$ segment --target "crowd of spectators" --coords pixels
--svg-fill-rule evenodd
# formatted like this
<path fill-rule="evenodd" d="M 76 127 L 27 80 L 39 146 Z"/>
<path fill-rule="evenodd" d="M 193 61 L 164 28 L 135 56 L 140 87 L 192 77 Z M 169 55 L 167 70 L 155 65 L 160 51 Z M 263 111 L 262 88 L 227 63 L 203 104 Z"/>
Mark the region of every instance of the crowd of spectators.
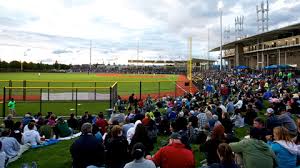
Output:
<path fill-rule="evenodd" d="M 300 141 L 300 104 L 299 96 L 300 86 L 296 79 L 284 72 L 279 72 L 271 75 L 262 73 L 239 73 L 208 71 L 201 74 L 193 74 L 201 78 L 201 90 L 194 94 L 187 93 L 183 96 L 177 97 L 166 96 L 155 100 L 149 96 L 144 100 L 138 100 L 133 93 L 126 101 L 119 97 L 112 112 L 106 115 L 101 111 L 96 117 L 87 112 L 78 120 L 72 113 L 67 121 L 50 113 L 45 118 L 40 114 L 33 116 L 27 113 L 21 122 L 14 122 L 11 115 L 4 121 L 6 129 L 1 133 L 2 152 L 0 158 L 5 154 L 10 161 L 22 151 L 22 146 L 39 144 L 44 139 L 70 136 L 76 130 L 80 130 L 83 134 L 70 146 L 70 152 L 73 160 L 72 167 L 77 168 L 89 167 L 130 168 L 140 167 L 183 168 L 191 168 L 196 166 L 198 158 L 194 155 L 192 146 L 196 145 L 206 159 L 201 161 L 202 168 L 236 168 L 240 167 L 251 168 L 271 168 L 275 167 L 284 168 L 298 167 L 300 152 L 298 145 Z M 244 137 L 239 137 L 238 129 L 249 133 Z M 167 141 L 162 144 L 162 137 L 167 137 Z M 159 145 L 163 147 L 159 149 L 154 148 Z"/>

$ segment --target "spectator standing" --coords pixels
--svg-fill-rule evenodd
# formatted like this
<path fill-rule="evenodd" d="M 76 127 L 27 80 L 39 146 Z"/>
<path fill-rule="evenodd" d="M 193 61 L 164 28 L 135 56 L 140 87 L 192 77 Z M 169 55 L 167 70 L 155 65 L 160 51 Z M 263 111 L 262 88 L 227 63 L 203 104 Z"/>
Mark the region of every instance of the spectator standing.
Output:
<path fill-rule="evenodd" d="M 8 106 L 9 110 L 12 115 L 12 116 L 16 116 L 16 103 L 14 99 L 15 98 L 11 98 L 11 99 L 8 104 Z"/>

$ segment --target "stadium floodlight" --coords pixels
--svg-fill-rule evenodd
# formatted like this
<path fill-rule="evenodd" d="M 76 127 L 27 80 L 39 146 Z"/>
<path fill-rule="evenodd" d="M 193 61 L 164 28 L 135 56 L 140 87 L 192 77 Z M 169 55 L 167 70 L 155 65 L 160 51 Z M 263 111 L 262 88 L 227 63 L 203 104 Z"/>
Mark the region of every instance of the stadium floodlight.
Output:
<path fill-rule="evenodd" d="M 223 1 L 222 0 L 218 2 L 218 9 L 220 13 L 220 70 L 222 70 L 222 14 L 223 10 L 222 12 L 224 6 L 223 3 Z"/>

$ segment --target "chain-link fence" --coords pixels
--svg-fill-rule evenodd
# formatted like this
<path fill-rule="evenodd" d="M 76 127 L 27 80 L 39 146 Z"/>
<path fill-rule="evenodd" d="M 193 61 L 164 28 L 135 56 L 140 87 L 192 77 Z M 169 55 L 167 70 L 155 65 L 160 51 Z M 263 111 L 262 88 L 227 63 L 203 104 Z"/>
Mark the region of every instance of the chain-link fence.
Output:
<path fill-rule="evenodd" d="M 7 105 L 12 98 L 15 100 L 17 113 L 19 115 L 23 115 L 29 112 L 36 114 L 37 112 L 41 112 L 45 113 L 50 111 L 60 115 L 66 116 L 73 112 L 76 116 L 82 114 L 87 111 L 94 113 L 100 112 L 112 107 L 117 100 L 117 94 L 118 96 L 117 88 L 118 86 L 116 81 L 112 86 L 108 87 L 4 87 L 2 93 L 1 100 L 2 98 L 2 116 L 5 117 L 10 110 Z"/>
<path fill-rule="evenodd" d="M 68 110 L 67 116 L 72 111 L 73 111 L 80 115 L 85 108 L 87 111 L 91 111 L 95 113 L 102 111 L 108 108 L 112 108 L 119 94 L 123 99 L 127 99 L 133 92 L 138 99 L 144 99 L 149 95 L 153 98 L 157 99 L 158 98 L 168 96 L 181 96 L 190 91 L 195 92 L 194 86 L 193 88 L 188 81 L 151 81 L 121 81 L 117 82 L 111 81 L 54 81 L 32 80 L 0 80 L 0 86 L 5 88 L 0 89 L 0 102 L 2 99 L 2 104 L 0 104 L 0 108 L 4 109 L 3 111 L 3 115 L 7 114 L 8 110 L 7 107 L 3 107 L 3 104 L 8 102 L 11 98 L 16 99 L 18 103 L 17 107 L 24 106 L 23 110 L 20 114 L 26 113 L 27 108 L 29 112 L 44 112 L 58 110 L 59 106 L 64 113 Z M 26 106 L 32 106 L 29 108 Z"/>

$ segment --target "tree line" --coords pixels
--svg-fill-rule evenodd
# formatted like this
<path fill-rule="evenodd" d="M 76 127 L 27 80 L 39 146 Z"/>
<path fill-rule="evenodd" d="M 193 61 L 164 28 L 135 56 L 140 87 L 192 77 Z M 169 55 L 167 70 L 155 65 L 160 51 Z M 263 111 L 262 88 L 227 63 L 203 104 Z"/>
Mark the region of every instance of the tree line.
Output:
<path fill-rule="evenodd" d="M 27 72 L 34 71 L 54 71 L 65 70 L 69 70 L 72 66 L 73 65 L 59 64 L 56 60 L 54 64 L 43 64 L 42 62 L 38 63 L 28 62 L 24 61 L 23 64 L 23 71 Z M 0 61 L 0 71 L 5 72 L 13 71 L 14 72 L 21 71 L 21 62 L 19 61 L 14 61 L 8 62 L 4 61 Z"/>

